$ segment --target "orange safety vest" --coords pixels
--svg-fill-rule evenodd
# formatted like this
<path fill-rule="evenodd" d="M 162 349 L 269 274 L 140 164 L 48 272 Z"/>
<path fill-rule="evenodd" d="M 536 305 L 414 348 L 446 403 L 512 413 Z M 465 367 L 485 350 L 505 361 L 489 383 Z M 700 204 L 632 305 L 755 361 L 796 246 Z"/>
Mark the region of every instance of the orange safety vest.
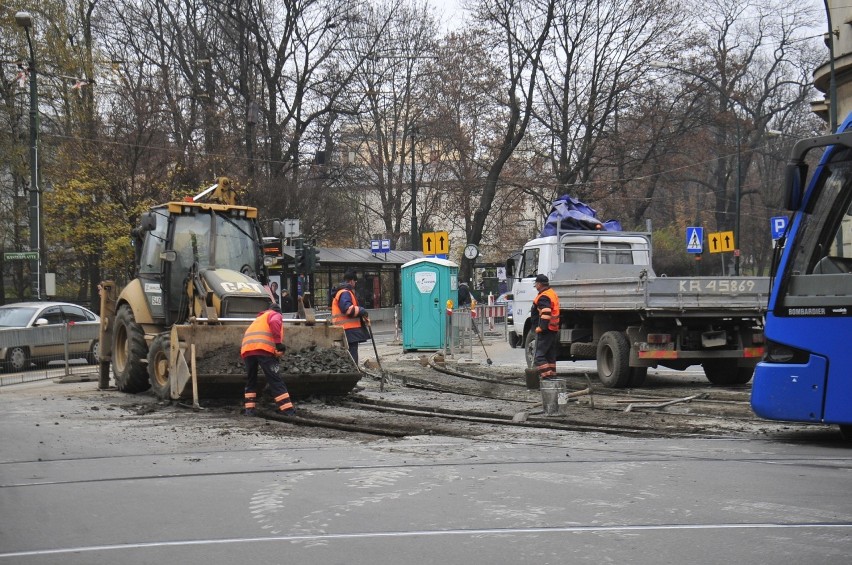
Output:
<path fill-rule="evenodd" d="M 274 355 L 276 352 L 276 345 L 275 336 L 270 327 L 268 319 L 272 312 L 269 312 L 264 315 L 259 315 L 248 328 L 243 337 L 241 349 L 241 356 L 245 356 L 248 352 L 257 351 L 265 351 Z M 281 336 L 281 341 L 283 341 L 284 328 L 282 323 Z"/>
<path fill-rule="evenodd" d="M 332 316 L 332 323 L 336 325 L 342 326 L 345 330 L 357 328 L 361 328 L 361 320 L 357 317 L 349 317 L 346 313 L 342 312 L 339 303 L 340 297 L 343 292 L 350 292 L 352 296 L 352 302 L 354 311 L 357 312 L 358 308 L 357 298 L 354 292 L 348 289 L 344 288 L 337 292 L 333 300 L 331 308 Z"/>
<path fill-rule="evenodd" d="M 534 300 L 534 304 L 539 311 L 540 318 L 543 320 L 548 320 L 548 329 L 551 331 L 559 331 L 560 316 L 559 301 L 557 296 L 553 290 L 549 287 L 538 294 Z M 551 305 L 550 309 L 542 309 L 538 307 L 538 300 L 545 295 L 550 299 Z"/>

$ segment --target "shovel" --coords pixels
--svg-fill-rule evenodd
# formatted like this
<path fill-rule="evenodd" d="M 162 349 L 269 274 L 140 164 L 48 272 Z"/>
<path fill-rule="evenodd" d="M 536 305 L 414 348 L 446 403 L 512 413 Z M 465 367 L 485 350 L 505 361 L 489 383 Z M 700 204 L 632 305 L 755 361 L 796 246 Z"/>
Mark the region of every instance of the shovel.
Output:
<path fill-rule="evenodd" d="M 472 326 L 474 333 L 476 333 L 482 346 L 486 356 L 487 361 L 487 365 L 491 366 L 493 363 L 485 347 L 484 342 L 482 336 L 478 330 L 476 326 L 476 320 L 472 320 Z"/>
<path fill-rule="evenodd" d="M 365 325 L 368 331 L 374 350 L 377 362 L 379 366 L 380 374 L 380 392 L 384 392 L 385 377 L 385 373 L 381 363 L 376 344 L 371 327 L 371 324 L 368 317 L 365 321 Z"/>

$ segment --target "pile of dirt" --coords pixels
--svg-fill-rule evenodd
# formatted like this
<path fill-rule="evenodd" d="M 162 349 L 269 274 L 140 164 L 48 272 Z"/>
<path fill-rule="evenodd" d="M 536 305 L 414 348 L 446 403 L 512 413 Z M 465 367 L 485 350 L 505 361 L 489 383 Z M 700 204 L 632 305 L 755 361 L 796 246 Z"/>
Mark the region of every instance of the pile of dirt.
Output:
<path fill-rule="evenodd" d="M 199 375 L 210 374 L 228 375 L 235 374 L 244 374 L 245 370 L 244 365 L 240 356 L 240 346 L 234 345 L 228 345 L 221 348 L 207 352 L 203 355 L 196 357 L 196 369 Z"/>
<path fill-rule="evenodd" d="M 335 348 L 310 348 L 295 352 L 287 352 L 280 360 L 280 373 L 285 374 L 337 374 L 358 372 L 352 358 L 346 350 Z"/>
<path fill-rule="evenodd" d="M 304 349 L 299 351 L 288 351 L 280 359 L 280 371 L 283 375 L 310 374 L 336 374 L 357 372 L 357 368 L 348 352 L 338 348 L 317 348 Z M 221 375 L 244 374 L 245 368 L 241 358 L 239 346 L 226 346 L 197 357 L 196 361 L 198 374 L 214 374 Z"/>

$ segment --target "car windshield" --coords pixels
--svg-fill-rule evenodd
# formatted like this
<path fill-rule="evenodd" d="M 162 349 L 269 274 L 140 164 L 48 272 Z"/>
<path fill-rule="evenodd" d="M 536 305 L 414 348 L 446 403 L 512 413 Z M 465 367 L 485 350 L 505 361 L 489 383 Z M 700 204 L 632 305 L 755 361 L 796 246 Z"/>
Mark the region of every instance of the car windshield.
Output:
<path fill-rule="evenodd" d="M 0 327 L 26 327 L 33 315 L 35 308 L 23 307 L 7 307 L 5 308 L 0 308 Z"/>

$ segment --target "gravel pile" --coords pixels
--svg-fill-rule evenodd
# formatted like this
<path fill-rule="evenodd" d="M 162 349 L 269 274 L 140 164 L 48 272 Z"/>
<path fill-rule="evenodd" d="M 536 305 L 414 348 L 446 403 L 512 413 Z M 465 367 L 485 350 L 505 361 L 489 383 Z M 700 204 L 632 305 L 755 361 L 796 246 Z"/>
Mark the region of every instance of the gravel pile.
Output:
<path fill-rule="evenodd" d="M 357 368 L 347 350 L 335 348 L 310 348 L 295 352 L 288 351 L 280 359 L 280 370 L 283 375 L 310 374 L 336 374 L 357 372 Z M 220 375 L 241 374 L 245 373 L 244 365 L 240 357 L 238 346 L 226 346 L 216 350 L 208 352 L 196 359 L 198 374 L 215 374 Z"/>

